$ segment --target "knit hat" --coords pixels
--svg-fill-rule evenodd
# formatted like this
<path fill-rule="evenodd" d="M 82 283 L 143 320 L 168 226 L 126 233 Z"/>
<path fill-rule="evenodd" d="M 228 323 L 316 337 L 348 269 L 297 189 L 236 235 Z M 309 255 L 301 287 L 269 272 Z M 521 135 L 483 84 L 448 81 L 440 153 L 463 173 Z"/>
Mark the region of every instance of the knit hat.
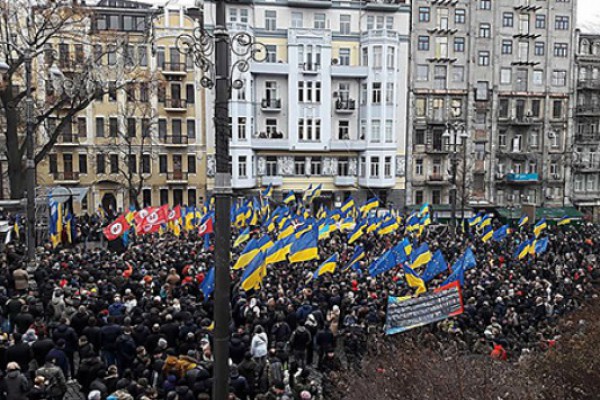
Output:
<path fill-rule="evenodd" d="M 101 398 L 101 392 L 97 390 L 92 390 L 89 394 L 87 398 L 89 400 L 100 400 Z"/>

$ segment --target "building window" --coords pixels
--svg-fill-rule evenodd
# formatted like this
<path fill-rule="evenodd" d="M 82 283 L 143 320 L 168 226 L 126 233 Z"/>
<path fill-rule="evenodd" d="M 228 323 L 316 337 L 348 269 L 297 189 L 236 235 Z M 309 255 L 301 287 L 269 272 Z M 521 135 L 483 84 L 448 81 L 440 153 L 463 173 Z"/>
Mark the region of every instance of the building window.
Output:
<path fill-rule="evenodd" d="M 79 170 L 80 174 L 87 174 L 88 172 L 87 154 L 79 154 Z"/>
<path fill-rule="evenodd" d="M 529 137 L 529 142 L 531 147 L 536 148 L 538 147 L 539 143 L 539 132 L 536 130 L 532 130 Z"/>
<path fill-rule="evenodd" d="M 96 137 L 104 137 L 105 135 L 105 129 L 104 118 L 102 117 L 96 117 Z"/>
<path fill-rule="evenodd" d="M 554 48 L 554 56 L 559 57 L 567 57 L 568 55 L 568 44 L 566 43 L 555 43 Z"/>
<path fill-rule="evenodd" d="M 322 167 L 322 162 L 321 157 L 312 157 L 310 163 L 310 174 L 314 176 L 321 175 L 322 171 L 321 169 Z"/>
<path fill-rule="evenodd" d="M 415 175 L 420 176 L 424 175 L 423 174 L 424 169 L 423 168 L 423 159 L 418 159 L 416 160 L 415 161 Z"/>
<path fill-rule="evenodd" d="M 57 155 L 55 154 L 49 154 L 49 173 L 52 174 L 56 174 L 58 171 Z"/>
<path fill-rule="evenodd" d="M 186 122 L 186 130 L 188 139 L 195 139 L 196 137 L 196 129 L 195 120 L 189 119 Z"/>
<path fill-rule="evenodd" d="M 506 147 L 507 143 L 507 138 L 506 131 L 504 130 L 500 130 L 498 136 L 498 142 L 499 146 L 504 147 Z"/>
<path fill-rule="evenodd" d="M 266 134 L 268 138 L 272 138 L 276 136 L 277 134 L 277 119 L 266 119 Z"/>
<path fill-rule="evenodd" d="M 338 123 L 338 139 L 341 140 L 348 140 L 350 139 L 349 132 L 349 121 L 347 120 L 340 120 Z"/>
<path fill-rule="evenodd" d="M 479 37 L 482 38 L 490 38 L 491 34 L 491 25 L 487 23 L 481 23 L 479 27 Z"/>
<path fill-rule="evenodd" d="M 511 12 L 504 12 L 503 15 L 503 27 L 513 27 L 514 23 L 514 14 Z"/>
<path fill-rule="evenodd" d="M 314 29 L 325 29 L 326 22 L 326 18 L 325 14 L 321 13 L 316 13 L 318 14 L 314 14 Z"/>
<path fill-rule="evenodd" d="M 546 27 L 546 17 L 545 15 L 537 14 L 535 20 L 535 27 L 538 29 L 545 29 Z"/>
<path fill-rule="evenodd" d="M 160 189 L 159 191 L 160 203 L 161 205 L 168 204 L 169 202 L 169 190 L 167 189 Z"/>
<path fill-rule="evenodd" d="M 127 163 L 128 171 L 130 174 L 134 174 L 137 173 L 137 158 L 135 154 L 128 154 L 127 157 Z"/>
<path fill-rule="evenodd" d="M 87 119 L 84 117 L 78 117 L 77 120 L 77 134 L 78 136 L 83 138 L 87 137 Z"/>
<path fill-rule="evenodd" d="M 415 131 L 415 135 L 414 144 L 417 145 L 424 145 L 425 143 L 425 129 L 416 129 Z"/>
<path fill-rule="evenodd" d="M 416 80 L 419 81 L 426 81 L 428 80 L 429 70 L 429 65 L 423 64 L 419 64 L 421 65 L 417 65 L 416 72 Z"/>
<path fill-rule="evenodd" d="M 454 38 L 454 52 L 459 52 L 461 53 L 465 51 L 465 38 L 463 37 L 458 37 Z"/>
<path fill-rule="evenodd" d="M 159 156 L 159 173 L 161 173 L 162 174 L 167 173 L 167 155 L 162 154 L 160 155 Z"/>
<path fill-rule="evenodd" d="M 371 123 L 371 142 L 380 142 L 381 140 L 381 125 L 379 120 L 372 120 Z"/>
<path fill-rule="evenodd" d="M 109 81 L 108 84 L 108 101 L 112 102 L 116 102 L 117 100 L 117 85 L 115 81 Z"/>
<path fill-rule="evenodd" d="M 442 200 L 442 195 L 441 190 L 437 189 L 432 191 L 432 204 L 441 204 Z"/>
<path fill-rule="evenodd" d="M 382 59 L 383 47 L 378 45 L 377 46 L 373 46 L 373 68 L 382 68 Z"/>
<path fill-rule="evenodd" d="M 247 134 L 246 129 L 247 131 L 246 124 L 247 118 L 245 117 L 238 117 L 238 127 L 237 125 L 238 133 L 238 140 L 246 140 L 247 136 Z"/>
<path fill-rule="evenodd" d="M 115 174 L 119 173 L 119 161 L 118 154 L 110 154 L 109 159 L 110 168 L 110 172 L 111 174 Z"/>
<path fill-rule="evenodd" d="M 544 56 L 545 54 L 545 43 L 543 42 L 535 42 L 534 49 L 534 54 L 537 56 Z"/>
<path fill-rule="evenodd" d="M 194 174 L 197 172 L 196 163 L 196 156 L 192 154 L 191 154 L 187 156 L 188 170 L 188 171 L 190 174 Z"/>
<path fill-rule="evenodd" d="M 499 117 L 502 118 L 508 118 L 509 116 L 509 100 L 507 99 L 500 99 L 499 102 Z"/>
<path fill-rule="evenodd" d="M 423 51 L 428 51 L 430 45 L 429 36 L 419 36 L 418 39 L 418 50 Z"/>
<path fill-rule="evenodd" d="M 502 54 L 512 54 L 513 48 L 513 41 L 511 40 L 503 40 L 502 43 Z"/>
<path fill-rule="evenodd" d="M 558 30 L 569 30 L 569 17 L 567 16 L 556 16 L 555 19 L 555 29 Z"/>
<path fill-rule="evenodd" d="M 303 28 L 303 13 L 301 12 L 292 12 L 291 19 L 292 20 L 291 23 L 292 28 Z"/>
<path fill-rule="evenodd" d="M 135 118 L 131 117 L 127 118 L 127 133 L 130 138 L 136 137 L 137 131 L 137 122 Z"/>
<path fill-rule="evenodd" d="M 464 82 L 465 69 L 464 66 L 453 66 L 452 73 L 452 81 L 455 82 Z"/>
<path fill-rule="evenodd" d="M 394 93 L 395 95 L 394 87 L 394 83 L 392 82 L 387 82 L 386 85 L 386 104 L 389 105 L 393 105 L 394 103 Z"/>
<path fill-rule="evenodd" d="M 428 7 L 419 7 L 419 22 L 429 22 L 430 20 L 430 8 Z"/>
<path fill-rule="evenodd" d="M 422 190 L 416 190 L 415 193 L 414 203 L 418 205 L 419 205 L 424 203 L 424 199 L 423 192 Z"/>
<path fill-rule="evenodd" d="M 552 85 L 555 86 L 566 86 L 567 71 L 563 70 L 554 70 L 552 74 Z"/>
<path fill-rule="evenodd" d="M 276 29 L 276 20 L 277 18 L 276 11 L 272 10 L 265 10 L 265 29 L 268 31 L 275 31 Z"/>
<path fill-rule="evenodd" d="M 306 174 L 306 159 L 303 157 L 294 157 L 294 171 L 296 176 L 305 176 Z"/>
<path fill-rule="evenodd" d="M 478 55 L 478 65 L 481 66 L 488 66 L 490 62 L 490 55 L 489 51 L 480 51 Z"/>
<path fill-rule="evenodd" d="M 390 156 L 386 156 L 384 159 L 384 177 L 390 179 L 388 178 L 392 178 L 392 157 Z"/>
<path fill-rule="evenodd" d="M 387 49 L 387 58 L 386 56 L 387 62 L 387 69 L 394 69 L 395 67 L 395 47 L 391 46 L 388 46 Z"/>
<path fill-rule="evenodd" d="M 238 176 L 241 178 L 246 178 L 247 176 L 247 157 L 245 156 L 239 156 L 238 161 Z"/>
<path fill-rule="evenodd" d="M 393 142 L 393 120 L 386 120 L 385 131 L 385 140 L 388 144 L 389 143 Z"/>
<path fill-rule="evenodd" d="M 458 24 L 465 24 L 466 20 L 466 10 L 464 9 L 456 9 L 455 12 L 455 23 Z"/>
<path fill-rule="evenodd" d="M 106 171 L 106 164 L 105 155 L 103 154 L 97 154 L 96 157 L 96 170 L 98 174 L 104 174 Z"/>
<path fill-rule="evenodd" d="M 370 157 L 370 177 L 374 177 L 375 178 L 379 177 L 379 158 L 377 157 Z"/>
<path fill-rule="evenodd" d="M 555 100 L 553 101 L 553 105 L 552 118 L 555 119 L 562 119 L 563 117 L 563 104 L 562 100 Z"/>
<path fill-rule="evenodd" d="M 187 204 L 190 206 L 196 206 L 197 202 L 197 193 L 196 189 L 191 188 L 187 190 Z"/>
<path fill-rule="evenodd" d="M 512 70 L 509 68 L 501 68 L 500 73 L 500 83 L 503 84 L 510 84 L 511 82 L 511 78 Z"/>
<path fill-rule="evenodd" d="M 394 28 L 394 17 L 392 16 L 386 16 L 386 29 L 389 30 L 393 30 Z"/>
<path fill-rule="evenodd" d="M 359 171 L 360 177 L 363 177 L 363 179 L 366 175 L 366 157 L 362 156 L 360 158 Z"/>
<path fill-rule="evenodd" d="M 109 136 L 115 138 L 118 136 L 118 120 L 116 117 L 112 117 L 110 118 L 109 119 Z"/>
<path fill-rule="evenodd" d="M 491 0 L 479 0 L 479 9 L 484 10 L 491 10 Z"/>
<path fill-rule="evenodd" d="M 195 89 L 194 84 L 187 84 L 186 87 L 186 101 L 187 105 L 194 104 L 195 102 Z"/>
<path fill-rule="evenodd" d="M 144 154 L 142 155 L 141 164 L 141 173 L 146 174 L 150 174 L 151 172 L 151 158 L 150 154 Z"/>
<path fill-rule="evenodd" d="M 372 87 L 372 103 L 375 104 L 381 104 L 382 98 L 382 91 L 381 82 L 373 82 Z"/>
<path fill-rule="evenodd" d="M 143 205 L 144 207 L 148 207 L 152 205 L 152 193 L 151 189 L 143 189 L 142 192 Z"/>
<path fill-rule="evenodd" d="M 350 49 L 348 48 L 340 48 L 339 53 L 339 59 L 338 61 L 340 65 L 346 65 L 346 66 L 350 65 Z"/>

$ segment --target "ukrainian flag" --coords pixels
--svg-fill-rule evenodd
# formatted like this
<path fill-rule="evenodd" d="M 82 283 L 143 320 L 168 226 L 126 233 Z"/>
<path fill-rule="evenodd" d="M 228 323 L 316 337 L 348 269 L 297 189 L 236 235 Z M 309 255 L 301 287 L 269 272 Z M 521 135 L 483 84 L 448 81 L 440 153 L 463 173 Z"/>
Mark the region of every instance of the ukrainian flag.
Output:
<path fill-rule="evenodd" d="M 280 231 L 277 238 L 279 240 L 281 240 L 293 235 L 296 230 L 296 228 L 292 223 L 290 220 L 287 220 L 285 225 Z"/>
<path fill-rule="evenodd" d="M 15 222 L 13 228 L 16 238 L 19 239 L 20 237 L 20 226 L 19 228 L 20 217 L 18 214 L 15 218 Z"/>
<path fill-rule="evenodd" d="M 529 219 L 527 215 L 523 215 L 520 219 L 518 225 L 518 227 L 522 227 L 528 223 Z"/>
<path fill-rule="evenodd" d="M 341 207 L 340 209 L 344 214 L 351 210 L 355 205 L 354 199 L 351 197 L 349 197 L 346 201 Z"/>
<path fill-rule="evenodd" d="M 486 227 L 491 225 L 492 219 L 491 215 L 485 215 L 479 224 L 478 227 L 478 229 L 482 229 Z"/>
<path fill-rule="evenodd" d="M 261 194 L 261 196 L 267 198 L 271 197 L 273 193 L 273 189 L 272 184 L 269 184 L 266 188 Z"/>
<path fill-rule="evenodd" d="M 399 228 L 399 224 L 397 222 L 395 218 L 390 218 L 388 219 L 382 223 L 377 232 L 380 236 L 392 233 L 398 229 Z"/>
<path fill-rule="evenodd" d="M 418 295 L 427 291 L 424 280 L 410 267 L 404 264 L 403 268 L 405 276 L 406 281 L 410 288 L 416 288 L 416 294 Z"/>
<path fill-rule="evenodd" d="M 514 258 L 516 258 L 520 260 L 524 258 L 529 254 L 531 245 L 532 245 L 532 239 L 528 239 L 520 244 L 516 251 L 514 255 Z"/>
<path fill-rule="evenodd" d="M 373 218 L 369 220 L 368 219 L 366 232 L 369 233 L 373 232 L 378 229 L 381 224 L 381 220 L 377 218 Z"/>
<path fill-rule="evenodd" d="M 314 229 L 306 233 L 296 241 L 294 241 L 291 245 L 289 253 L 290 253 L 289 259 L 291 263 L 307 261 L 318 259 L 318 230 L 313 228 Z"/>
<path fill-rule="evenodd" d="M 241 253 L 233 268 L 235 270 L 244 268 L 249 265 L 252 260 L 260 251 L 259 244 L 257 239 L 254 238 L 249 241 L 244 249 Z"/>
<path fill-rule="evenodd" d="M 293 191 L 290 191 L 283 200 L 284 204 L 290 204 L 295 202 L 296 200 L 296 199 L 295 195 Z"/>
<path fill-rule="evenodd" d="M 346 218 L 339 223 L 339 227 L 340 231 L 345 231 L 343 232 L 353 229 L 356 225 L 356 224 L 353 218 Z"/>
<path fill-rule="evenodd" d="M 357 268 L 356 264 L 360 261 L 366 257 L 363 246 L 359 246 L 355 248 L 354 253 L 351 260 L 347 263 L 344 269 L 344 271 L 346 271 L 351 268 L 356 269 L 358 269 Z"/>
<path fill-rule="evenodd" d="M 468 219 L 468 223 L 470 227 L 477 225 L 481 222 L 482 218 L 481 214 L 479 212 L 478 214 Z"/>
<path fill-rule="evenodd" d="M 572 221 L 572 219 L 567 216 L 563 216 L 558 222 L 557 225 L 560 226 L 567 225 L 571 223 Z"/>
<path fill-rule="evenodd" d="M 266 235 L 258 239 L 257 247 L 258 247 L 260 251 L 264 252 L 266 256 L 266 251 L 273 246 L 273 243 L 268 235 Z"/>
<path fill-rule="evenodd" d="M 266 258 L 265 262 L 268 264 L 272 264 L 278 262 L 285 261 L 289 253 L 293 242 L 294 244 L 295 236 L 292 235 L 284 239 L 276 241 L 268 250 L 266 254 Z"/>
<path fill-rule="evenodd" d="M 485 243 L 490 240 L 493 236 L 494 235 L 494 231 L 491 226 L 487 226 L 482 235 L 481 238 L 483 242 L 484 243 Z"/>
<path fill-rule="evenodd" d="M 49 227 L 52 245 L 55 247 L 62 242 L 62 229 L 63 225 L 62 206 L 58 203 L 52 199 L 50 201 L 50 227 Z"/>
<path fill-rule="evenodd" d="M 309 184 L 309 187 L 305 190 L 302 198 L 303 202 L 306 202 L 309 198 L 312 192 L 312 184 Z"/>
<path fill-rule="evenodd" d="M 314 273 L 313 275 L 313 279 L 315 279 L 320 276 L 326 273 L 330 273 L 332 274 L 334 273 L 337 266 L 338 260 L 338 256 L 339 255 L 335 254 L 330 257 L 322 264 L 319 267 Z"/>
<path fill-rule="evenodd" d="M 375 209 L 379 207 L 379 202 L 378 198 L 374 197 L 370 199 L 360 208 L 361 213 L 364 214 L 368 213 L 371 210 Z"/>
<path fill-rule="evenodd" d="M 536 238 L 539 237 L 539 236 L 543 230 L 547 228 L 546 218 L 542 218 L 541 220 L 536 223 L 533 230 Z"/>
<path fill-rule="evenodd" d="M 349 235 L 348 240 L 348 244 L 352 244 L 353 243 L 361 237 L 363 236 L 364 232 L 365 224 L 361 224 L 361 225 L 356 226 L 353 232 Z"/>
<path fill-rule="evenodd" d="M 414 214 L 410 216 L 409 217 L 406 223 L 406 231 L 408 232 L 412 232 L 418 230 L 420 225 L 420 219 Z"/>
<path fill-rule="evenodd" d="M 313 225 L 310 223 L 311 224 L 307 224 L 305 223 L 303 227 L 302 227 L 294 233 L 295 238 L 298 239 L 302 236 L 309 231 L 313 229 Z"/>
<path fill-rule="evenodd" d="M 412 245 L 410 241 L 406 238 L 404 238 L 402 242 L 401 242 L 403 250 L 407 257 L 411 255 L 412 251 Z"/>
<path fill-rule="evenodd" d="M 432 254 L 430 251 L 427 243 L 424 243 L 411 253 L 411 267 L 414 269 L 427 264 L 432 258 Z"/>
<path fill-rule="evenodd" d="M 254 289 L 258 289 L 263 279 L 266 274 L 266 269 L 265 256 L 263 252 L 259 252 L 252 260 L 247 269 L 245 269 L 241 279 L 241 286 L 243 290 L 248 291 Z"/>
<path fill-rule="evenodd" d="M 250 229 L 248 226 L 244 231 L 240 233 L 235 241 L 233 246 L 236 247 L 240 246 L 242 244 L 247 241 L 250 237 Z"/>
<path fill-rule="evenodd" d="M 426 203 L 422 205 L 419 212 L 419 217 L 422 217 L 426 215 L 430 214 L 430 208 L 428 203 Z"/>

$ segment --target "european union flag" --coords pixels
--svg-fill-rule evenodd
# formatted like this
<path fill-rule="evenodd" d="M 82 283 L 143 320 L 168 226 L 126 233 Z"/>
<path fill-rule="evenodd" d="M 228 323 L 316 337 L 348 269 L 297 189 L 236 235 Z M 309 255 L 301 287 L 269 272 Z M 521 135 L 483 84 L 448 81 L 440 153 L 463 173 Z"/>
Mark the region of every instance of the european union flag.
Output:
<path fill-rule="evenodd" d="M 437 250 L 434 254 L 431 260 L 427 266 L 421 277 L 424 282 L 428 282 L 434 278 L 441 273 L 448 270 L 447 263 L 442 254 L 440 250 Z"/>
<path fill-rule="evenodd" d="M 464 265 L 465 270 L 468 270 L 472 268 L 476 267 L 477 264 L 475 256 L 471 248 L 469 246 L 462 257 L 462 261 Z"/>
<path fill-rule="evenodd" d="M 410 250 L 407 251 L 407 247 L 412 248 L 408 239 L 405 238 L 393 248 L 391 250 L 395 258 L 396 266 L 408 260 L 410 254 Z"/>
<path fill-rule="evenodd" d="M 391 269 L 395 267 L 396 265 L 395 257 L 391 251 L 387 251 L 383 254 L 375 261 L 369 266 L 369 276 L 374 277 Z"/>
<path fill-rule="evenodd" d="M 547 249 L 549 240 L 548 241 L 548 236 L 543 238 L 535 241 L 534 250 L 535 248 L 535 254 L 539 255 L 544 253 Z"/>
<path fill-rule="evenodd" d="M 444 286 L 450 283 L 458 281 L 462 287 L 464 284 L 464 271 L 465 273 L 464 263 L 460 263 L 453 271 L 450 275 L 440 286 Z"/>
<path fill-rule="evenodd" d="M 211 294 L 213 293 L 215 286 L 215 267 L 213 266 L 208 272 L 205 276 L 200 286 L 200 290 L 204 293 L 205 302 Z"/>
<path fill-rule="evenodd" d="M 494 231 L 492 239 L 495 241 L 502 241 L 508 235 L 509 229 L 508 225 L 505 225 Z"/>

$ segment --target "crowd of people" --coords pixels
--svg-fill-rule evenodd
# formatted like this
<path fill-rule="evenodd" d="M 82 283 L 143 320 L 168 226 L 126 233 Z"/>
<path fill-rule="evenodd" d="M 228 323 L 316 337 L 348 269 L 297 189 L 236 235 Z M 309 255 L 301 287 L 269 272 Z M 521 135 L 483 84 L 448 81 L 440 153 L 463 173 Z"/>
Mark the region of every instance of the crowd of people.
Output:
<path fill-rule="evenodd" d="M 40 247 L 36 269 L 27 270 L 21 243 L 8 245 L 1 259 L 4 274 L 0 274 L 1 333 L 0 338 L 0 391 L 6 400 L 35 399 L 145 400 L 150 399 L 190 400 L 211 398 L 213 366 L 213 298 L 202 293 L 201 285 L 213 263 L 213 247 L 204 245 L 205 238 L 190 230 L 177 237 L 170 233 L 132 237 L 127 248 L 117 252 L 94 246 Z M 285 261 L 270 266 L 259 290 L 245 291 L 240 288 L 241 271 L 232 271 L 231 303 L 230 376 L 231 399 L 307 400 L 327 398 L 335 379 L 328 379 L 340 369 L 357 367 L 371 345 L 382 338 L 388 295 L 401 296 L 414 293 L 405 282 L 401 267 L 371 278 L 366 267 L 385 251 L 407 236 L 402 227 L 396 232 L 380 237 L 374 232 L 364 235 L 353 244 L 348 244 L 347 235 L 335 231 L 328 239 L 319 241 L 320 260 L 337 252 L 340 266 L 332 273 L 313 278 L 320 261 L 311 261 L 292 265 Z M 462 315 L 417 330 L 423 346 L 446 347 L 515 361 L 532 351 L 544 351 L 561 339 L 556 325 L 561 316 L 595 297 L 599 276 L 600 226 L 588 223 L 561 227 L 551 226 L 544 232 L 550 239 L 548 250 L 539 257 L 514 258 L 514 249 L 531 234 L 529 227 L 517 228 L 504 241 L 483 243 L 473 229 L 452 231 L 448 226 L 428 226 L 417 241 L 428 242 L 432 251 L 440 249 L 450 264 L 470 246 L 477 258 L 477 266 L 467 271 L 462 289 L 465 309 Z M 105 221 L 87 216 L 78 222 L 81 237 L 91 238 Z M 343 270 L 356 246 L 363 246 L 367 255 L 358 269 Z M 427 284 L 430 289 L 439 285 L 447 276 L 443 274 Z M 255 227 L 254 234 L 266 234 L 265 228 Z M 232 263 L 240 255 L 237 248 Z"/>

